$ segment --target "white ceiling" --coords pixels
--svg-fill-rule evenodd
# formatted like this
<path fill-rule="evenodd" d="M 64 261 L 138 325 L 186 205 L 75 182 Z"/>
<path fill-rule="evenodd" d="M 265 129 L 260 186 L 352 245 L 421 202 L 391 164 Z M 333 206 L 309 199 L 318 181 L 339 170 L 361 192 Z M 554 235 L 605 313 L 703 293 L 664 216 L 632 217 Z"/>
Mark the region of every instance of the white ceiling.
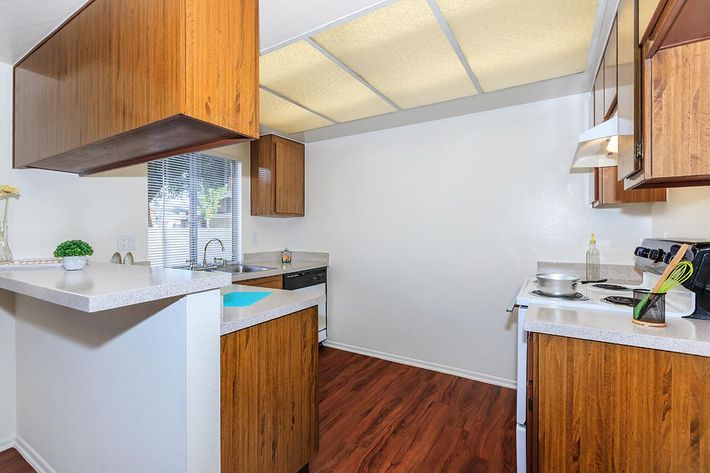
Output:
<path fill-rule="evenodd" d="M 442 103 L 331 126 L 292 136 L 303 141 L 314 141 L 406 124 L 430 120 L 533 101 L 551 97 L 583 92 L 589 89 L 593 80 L 592 73 L 599 61 L 611 23 L 619 0 L 600 0 L 597 19 L 585 73 L 504 90 L 499 92 L 449 101 Z M 393 0 L 260 0 L 260 48 L 263 54 L 311 36 L 394 2 Z M 0 0 L 0 62 L 13 64 L 62 23 L 84 4 L 87 0 Z"/>
<path fill-rule="evenodd" d="M 387 2 L 382 0 L 260 0 L 260 19 L 261 49 L 269 48 L 295 37 L 359 12 Z M 13 64 L 82 6 L 87 0 L 0 0 L 0 62 Z"/>
<path fill-rule="evenodd" d="M 0 62 L 13 64 L 82 6 L 86 0 L 0 0 Z"/>

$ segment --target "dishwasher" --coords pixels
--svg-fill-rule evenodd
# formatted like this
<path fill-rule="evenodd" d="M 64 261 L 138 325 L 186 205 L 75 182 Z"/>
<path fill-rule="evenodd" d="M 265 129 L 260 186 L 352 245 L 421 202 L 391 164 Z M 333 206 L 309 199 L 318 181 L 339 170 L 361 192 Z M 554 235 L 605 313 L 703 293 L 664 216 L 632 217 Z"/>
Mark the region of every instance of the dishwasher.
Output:
<path fill-rule="evenodd" d="M 327 296 L 327 268 L 314 269 L 284 274 L 283 289 L 297 291 L 310 292 L 319 295 Z M 326 340 L 327 332 L 327 300 L 318 304 L 318 342 L 321 343 Z"/>

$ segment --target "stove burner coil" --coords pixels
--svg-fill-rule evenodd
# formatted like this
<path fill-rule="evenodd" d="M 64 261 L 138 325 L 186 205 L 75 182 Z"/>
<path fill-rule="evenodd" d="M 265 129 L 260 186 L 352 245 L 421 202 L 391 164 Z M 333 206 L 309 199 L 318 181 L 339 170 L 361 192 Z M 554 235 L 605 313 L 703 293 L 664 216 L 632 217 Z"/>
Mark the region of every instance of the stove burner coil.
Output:
<path fill-rule="evenodd" d="M 538 290 L 532 290 L 532 294 L 543 297 L 563 300 L 576 301 L 588 301 L 589 298 L 578 292 L 573 295 L 569 296 L 556 296 L 545 294 Z"/>
<path fill-rule="evenodd" d="M 594 284 L 593 286 L 601 289 L 615 291 L 631 291 L 631 289 L 625 286 L 613 284 L 607 284 L 601 283 L 603 284 Z"/>
<path fill-rule="evenodd" d="M 636 303 L 632 297 L 614 296 L 609 296 L 602 299 L 602 301 L 613 304 L 617 305 L 621 305 L 631 307 L 635 307 Z"/>

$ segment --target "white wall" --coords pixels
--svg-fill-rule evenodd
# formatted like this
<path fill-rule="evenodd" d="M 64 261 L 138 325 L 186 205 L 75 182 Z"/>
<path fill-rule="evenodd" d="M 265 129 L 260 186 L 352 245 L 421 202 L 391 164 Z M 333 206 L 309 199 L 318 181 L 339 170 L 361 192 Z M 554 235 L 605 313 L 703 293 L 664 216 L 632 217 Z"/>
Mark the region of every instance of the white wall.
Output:
<path fill-rule="evenodd" d="M 323 250 L 331 253 L 329 339 L 344 344 L 439 365 L 464 374 L 504 382 L 515 377 L 515 322 L 503 311 L 523 279 L 534 273 L 537 260 L 583 261 L 590 232 L 597 232 L 603 263 L 631 263 L 631 248 L 651 232 L 650 205 L 640 205 L 617 209 L 592 210 L 589 204 L 589 173 L 571 174 L 569 169 L 578 134 L 587 127 L 587 96 L 574 96 L 310 144 L 307 148 L 307 214 L 306 218 L 268 224 L 288 236 L 287 245 L 300 250 Z M 260 224 L 255 227 L 261 235 L 266 230 Z"/>
<path fill-rule="evenodd" d="M 653 226 L 653 235 L 659 237 L 702 239 L 710 242 L 710 187 L 696 187 L 692 188 L 681 188 L 669 189 L 668 202 L 653 204 L 652 208 Z"/>
<path fill-rule="evenodd" d="M 0 451 L 4 450 L 10 443 L 16 432 L 16 393 L 15 338 L 15 320 L 14 316 L 15 306 L 14 294 L 0 290 L 0 378 L 3 382 L 0 382 Z"/>
<path fill-rule="evenodd" d="M 219 339 L 221 298 L 217 290 L 89 314 L 20 295 L 16 296 L 17 424 L 18 445 L 29 460 L 62 473 L 135 472 L 215 473 L 220 471 Z"/>

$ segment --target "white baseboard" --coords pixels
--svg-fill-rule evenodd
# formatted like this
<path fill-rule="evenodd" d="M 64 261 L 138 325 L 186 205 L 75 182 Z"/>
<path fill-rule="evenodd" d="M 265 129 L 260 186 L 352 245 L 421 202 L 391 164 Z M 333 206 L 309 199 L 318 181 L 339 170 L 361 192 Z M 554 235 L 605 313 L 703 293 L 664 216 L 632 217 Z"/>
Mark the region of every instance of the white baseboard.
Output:
<path fill-rule="evenodd" d="M 37 473 L 57 473 L 26 441 L 18 436 L 15 439 L 15 447 L 27 462 L 35 469 Z"/>
<path fill-rule="evenodd" d="M 485 374 L 451 367 L 439 364 L 397 355 L 354 346 L 330 340 L 326 340 L 323 345 L 334 348 L 398 363 L 448 374 L 502 387 L 516 389 L 517 385 L 516 380 L 508 379 Z"/>
<path fill-rule="evenodd" d="M 0 452 L 7 450 L 11 448 L 15 447 L 15 437 L 7 437 L 9 438 L 0 439 Z"/>

